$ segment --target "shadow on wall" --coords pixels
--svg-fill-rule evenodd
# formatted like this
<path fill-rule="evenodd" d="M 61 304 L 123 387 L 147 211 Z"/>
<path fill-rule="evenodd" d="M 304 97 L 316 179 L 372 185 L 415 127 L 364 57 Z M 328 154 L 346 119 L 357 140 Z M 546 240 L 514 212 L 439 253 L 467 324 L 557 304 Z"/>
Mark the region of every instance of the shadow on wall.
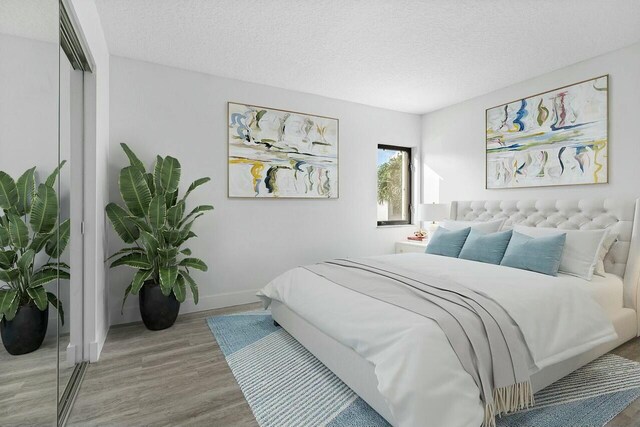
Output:
<path fill-rule="evenodd" d="M 423 190 L 422 199 L 423 203 L 440 203 L 440 189 L 441 181 L 444 179 L 439 175 L 431 168 L 427 164 L 423 162 L 422 167 L 422 172 Z"/>

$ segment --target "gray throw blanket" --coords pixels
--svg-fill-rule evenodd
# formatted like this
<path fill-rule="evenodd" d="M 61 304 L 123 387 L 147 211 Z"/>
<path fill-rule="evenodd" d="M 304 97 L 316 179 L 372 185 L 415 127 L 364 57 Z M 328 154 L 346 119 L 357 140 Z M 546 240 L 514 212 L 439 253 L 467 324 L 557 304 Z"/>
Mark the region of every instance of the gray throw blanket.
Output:
<path fill-rule="evenodd" d="M 483 425 L 487 427 L 495 426 L 495 416 L 527 408 L 534 403 L 527 363 L 528 349 L 515 322 L 503 308 L 493 300 L 475 291 L 452 281 L 421 275 L 415 272 L 370 259 L 349 260 L 340 259 L 324 263 L 303 267 L 313 273 L 343 287 L 434 320 L 444 332 L 465 371 L 471 375 L 480 390 L 481 398 L 485 405 L 485 417 Z M 391 285 L 404 290 L 401 294 L 385 292 Z"/>

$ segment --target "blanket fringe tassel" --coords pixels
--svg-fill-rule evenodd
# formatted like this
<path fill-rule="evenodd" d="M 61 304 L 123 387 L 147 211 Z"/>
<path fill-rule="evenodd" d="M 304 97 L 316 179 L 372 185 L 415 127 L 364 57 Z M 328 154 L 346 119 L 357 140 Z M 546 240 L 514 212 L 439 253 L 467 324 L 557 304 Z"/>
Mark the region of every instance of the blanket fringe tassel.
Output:
<path fill-rule="evenodd" d="M 496 427 L 496 416 L 499 416 L 520 410 L 526 409 L 534 405 L 534 396 L 531 383 L 527 381 L 496 389 L 493 392 L 493 402 L 485 405 L 485 418 L 482 427 Z"/>

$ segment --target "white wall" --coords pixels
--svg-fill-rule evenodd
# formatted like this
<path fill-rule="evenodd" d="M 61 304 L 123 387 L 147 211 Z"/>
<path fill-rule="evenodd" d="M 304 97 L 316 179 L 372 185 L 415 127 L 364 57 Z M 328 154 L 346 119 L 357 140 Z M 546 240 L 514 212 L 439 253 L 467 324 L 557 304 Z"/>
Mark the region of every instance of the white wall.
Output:
<path fill-rule="evenodd" d="M 588 60 L 438 111 L 424 115 L 422 119 L 422 153 L 425 173 L 423 177 L 423 196 L 427 199 L 439 199 L 444 202 L 455 200 L 465 200 L 543 198 L 572 198 L 605 197 L 640 198 L 638 161 L 640 157 L 640 134 L 637 130 L 638 116 L 638 104 L 640 100 L 640 43 L 628 47 Z M 485 190 L 485 109 L 517 99 L 595 77 L 609 73 L 609 184 L 556 187 L 517 189 Z"/>
<path fill-rule="evenodd" d="M 294 266 L 342 256 L 365 256 L 392 252 L 394 242 L 410 234 L 414 228 L 407 227 L 380 229 L 376 227 L 376 148 L 379 143 L 418 147 L 420 139 L 420 117 L 331 99 L 233 80 L 112 56 L 111 63 L 110 200 L 120 201 L 117 185 L 118 172 L 128 162 L 118 144 L 127 142 L 150 167 L 156 154 L 176 156 L 183 166 L 182 191 L 197 177 L 210 176 L 213 181 L 190 195 L 190 204 L 213 204 L 216 210 L 201 218 L 193 230 L 200 236 L 190 246 L 196 255 L 209 264 L 209 273 L 196 273 L 202 300 L 196 309 L 190 301 L 183 305 L 182 312 L 204 309 L 253 301 L 255 291 L 279 274 Z M 336 200 L 245 200 L 227 198 L 227 101 L 243 102 L 340 118 L 340 198 Z M 109 282 L 112 324 L 139 319 L 137 299 L 129 298 L 123 316 L 119 311 L 123 292 L 133 273 L 124 266 L 111 271 Z M 123 245 L 112 231 L 110 247 L 111 254 Z"/>

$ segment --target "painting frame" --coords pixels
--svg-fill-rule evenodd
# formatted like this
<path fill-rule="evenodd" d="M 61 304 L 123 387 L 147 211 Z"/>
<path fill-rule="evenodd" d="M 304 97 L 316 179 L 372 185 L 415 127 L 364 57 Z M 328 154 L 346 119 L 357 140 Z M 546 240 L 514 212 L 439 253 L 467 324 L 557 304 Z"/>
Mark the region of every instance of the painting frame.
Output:
<path fill-rule="evenodd" d="M 234 199 L 257 200 L 338 200 L 340 197 L 340 122 L 339 118 L 304 112 L 264 106 L 250 103 L 234 101 L 228 101 L 226 110 L 227 130 L 227 198 Z M 336 172 L 335 185 L 335 196 L 318 196 L 314 197 L 294 196 L 284 196 L 258 197 L 255 195 L 232 195 L 231 192 L 231 142 L 231 134 L 232 128 L 230 124 L 231 108 L 232 105 L 236 105 L 256 108 L 273 111 L 317 118 L 335 121 L 336 154 L 335 159 L 335 168 Z"/>
<path fill-rule="evenodd" d="M 485 139 L 484 143 L 485 151 L 485 175 L 484 186 L 485 190 L 496 190 L 553 187 L 567 187 L 589 185 L 610 184 L 610 164 L 609 160 L 610 152 L 610 114 L 609 110 L 610 104 L 610 76 L 608 73 L 540 92 L 535 94 L 505 102 L 485 109 Z M 526 185 L 511 186 L 507 185 L 503 186 L 489 186 L 489 158 L 490 154 L 489 149 L 489 111 L 499 108 L 503 108 L 511 104 L 570 88 L 590 82 L 595 82 L 601 79 L 605 79 L 606 85 L 604 100 L 604 106 L 606 113 L 602 119 L 606 122 L 604 127 L 605 131 L 606 146 L 604 158 L 605 171 L 603 180 L 599 180 L 596 182 L 585 182 L 567 183 Z"/>

